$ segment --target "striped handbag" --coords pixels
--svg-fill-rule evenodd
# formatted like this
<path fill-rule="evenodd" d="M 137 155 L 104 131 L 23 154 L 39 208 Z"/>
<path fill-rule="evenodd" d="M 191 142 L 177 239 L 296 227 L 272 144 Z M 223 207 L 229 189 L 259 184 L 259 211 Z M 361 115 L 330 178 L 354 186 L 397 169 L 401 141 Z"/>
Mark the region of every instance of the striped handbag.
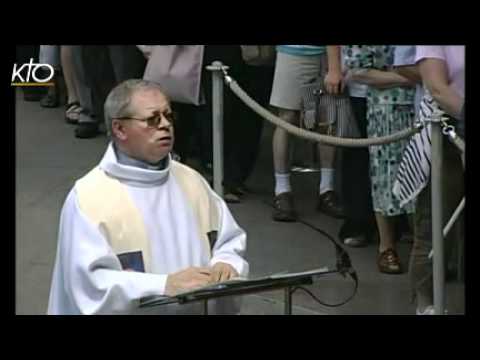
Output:
<path fill-rule="evenodd" d="M 349 138 L 357 138 L 361 137 L 357 124 L 355 120 L 348 93 L 346 87 L 342 94 L 336 95 L 330 95 L 325 91 L 323 82 L 324 76 L 322 76 L 301 87 L 301 92 L 302 96 L 301 119 L 301 126 L 306 129 L 328 135 Z"/>

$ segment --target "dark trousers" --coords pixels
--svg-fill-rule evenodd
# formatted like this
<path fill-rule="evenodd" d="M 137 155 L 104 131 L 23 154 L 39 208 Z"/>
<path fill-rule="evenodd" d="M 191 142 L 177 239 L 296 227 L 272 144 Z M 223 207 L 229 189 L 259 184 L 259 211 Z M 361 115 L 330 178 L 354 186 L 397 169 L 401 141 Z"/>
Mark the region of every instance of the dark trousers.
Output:
<path fill-rule="evenodd" d="M 341 189 L 346 219 L 339 232 L 339 238 L 343 239 L 347 237 L 363 235 L 371 236 L 375 228 L 375 221 L 372 204 L 370 179 L 369 170 L 369 152 L 368 148 L 341 148 L 342 154 L 342 159 L 340 167 L 342 174 Z M 367 138 L 366 99 L 364 98 L 351 97 L 350 99 L 357 124 L 362 138 Z"/>
<path fill-rule="evenodd" d="M 18 65 L 29 62 L 30 58 L 33 58 L 33 61 L 38 63 L 39 59 L 39 55 L 40 45 L 17 45 L 16 48 L 16 61 Z"/>
<path fill-rule="evenodd" d="M 93 113 L 97 121 L 102 122 L 104 121 L 103 109 L 104 103 L 110 91 L 117 85 L 123 81 L 134 78 L 143 78 L 143 74 L 146 66 L 146 60 L 141 52 L 137 49 L 135 45 L 84 45 L 82 51 L 82 62 L 84 67 L 85 79 L 92 92 L 93 104 Z"/>
<path fill-rule="evenodd" d="M 39 57 L 40 45 L 16 45 L 16 62 L 18 66 L 20 66 L 25 63 L 29 63 L 31 57 L 32 58 L 34 63 L 39 63 Z M 38 93 L 42 94 L 46 92 L 44 87 L 22 87 L 23 93 Z M 41 70 L 38 71 L 41 72 Z"/>
<path fill-rule="evenodd" d="M 178 116 L 175 123 L 175 139 L 174 150 L 184 161 L 188 158 L 195 157 L 199 157 L 204 166 L 212 163 L 213 146 L 212 141 L 212 73 L 205 68 L 215 60 L 219 60 L 231 67 L 232 71 L 237 71 L 239 67 L 238 65 L 232 67 L 232 58 L 235 58 L 235 46 L 215 46 L 205 45 L 202 65 L 201 86 L 205 96 L 206 104 L 197 106 L 188 104 L 176 103 L 172 103 L 172 107 Z M 227 103 L 229 95 L 225 89 L 224 116 L 224 129 L 227 125 L 227 121 L 229 118 L 226 113 L 230 107 Z"/>
<path fill-rule="evenodd" d="M 265 120 L 244 104 L 240 108 L 240 123 L 242 128 L 239 133 L 245 138 L 240 140 L 240 146 L 239 150 L 241 154 L 238 165 L 239 174 L 238 181 L 239 184 L 243 183 L 251 174 L 255 165 L 260 149 L 260 144 L 263 127 Z M 243 78 L 244 83 L 239 82 L 239 84 L 254 100 L 264 107 L 268 107 L 273 82 L 274 68 L 266 66 L 255 66 L 245 65 L 245 70 Z"/>
<path fill-rule="evenodd" d="M 235 95 L 226 87 L 224 93 L 224 186 L 229 187 L 236 187 L 246 181 L 254 166 L 258 153 L 263 124 L 263 120 L 251 110 Z M 273 68 L 267 67 L 257 67 L 246 65 L 243 60 L 240 46 L 213 46 L 205 45 L 204 65 L 208 65 L 217 59 L 230 67 L 229 74 L 255 99 L 262 105 L 267 105 L 273 79 Z M 209 118 L 202 127 L 203 148 L 208 150 L 209 155 L 203 154 L 211 160 L 212 148 L 212 73 L 207 70 L 202 76 L 202 84 L 206 98 L 205 113 Z"/>
<path fill-rule="evenodd" d="M 428 257 L 432 247 L 432 223 L 431 200 L 431 183 L 428 184 L 417 197 L 414 218 L 414 243 L 410 257 L 409 272 L 413 298 L 417 294 L 429 303 L 433 305 L 433 271 L 432 262 Z M 442 176 L 443 198 L 443 226 L 445 226 L 463 197 L 464 193 L 464 172 L 460 155 L 457 149 L 444 136 L 443 143 L 443 172 Z M 455 236 L 454 228 L 452 228 L 446 239 L 444 250 L 445 250 L 445 265 L 453 248 Z"/>
<path fill-rule="evenodd" d="M 239 171 L 233 165 L 240 158 L 239 148 L 242 140 L 240 134 L 234 135 L 234 133 L 238 128 L 242 128 L 242 125 L 237 123 L 240 121 L 241 102 L 231 93 L 230 89 L 224 88 L 224 118 L 223 122 L 224 138 L 224 183 L 228 186 L 232 185 L 239 177 Z M 241 48 L 237 45 L 205 45 L 204 58 L 204 67 L 211 64 L 214 60 L 219 60 L 225 65 L 229 66 L 229 74 L 238 81 L 242 78 L 244 65 L 241 55 Z M 213 147 L 212 140 L 212 122 L 213 118 L 212 99 L 212 73 L 205 69 L 202 75 L 202 87 L 205 93 L 205 97 L 206 101 L 204 114 L 207 118 L 202 125 L 202 144 L 204 161 L 208 163 L 212 162 Z"/>
<path fill-rule="evenodd" d="M 205 122 L 209 120 L 204 113 L 205 112 L 204 105 L 197 106 L 188 104 L 176 103 L 172 103 L 172 110 L 176 113 L 175 125 L 174 129 L 175 133 L 174 152 L 180 156 L 182 162 L 186 162 L 186 159 L 197 158 L 202 159 L 201 155 L 202 149 L 202 128 Z"/>

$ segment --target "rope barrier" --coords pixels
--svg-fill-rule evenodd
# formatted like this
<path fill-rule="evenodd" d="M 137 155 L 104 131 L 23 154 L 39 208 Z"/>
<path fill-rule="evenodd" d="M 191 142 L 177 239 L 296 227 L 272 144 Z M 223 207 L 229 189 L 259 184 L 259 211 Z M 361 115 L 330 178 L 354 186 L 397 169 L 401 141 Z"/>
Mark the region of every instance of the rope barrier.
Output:
<path fill-rule="evenodd" d="M 343 138 L 315 133 L 295 126 L 276 116 L 261 106 L 246 93 L 238 84 L 238 83 L 224 72 L 226 83 L 234 94 L 238 96 L 243 102 L 255 112 L 273 124 L 285 130 L 294 136 L 301 137 L 305 139 L 334 146 L 353 147 L 365 147 L 377 145 L 382 145 L 394 142 L 408 138 L 420 131 L 423 125 L 419 124 L 415 124 L 413 128 L 406 129 L 388 136 L 373 138 Z"/>

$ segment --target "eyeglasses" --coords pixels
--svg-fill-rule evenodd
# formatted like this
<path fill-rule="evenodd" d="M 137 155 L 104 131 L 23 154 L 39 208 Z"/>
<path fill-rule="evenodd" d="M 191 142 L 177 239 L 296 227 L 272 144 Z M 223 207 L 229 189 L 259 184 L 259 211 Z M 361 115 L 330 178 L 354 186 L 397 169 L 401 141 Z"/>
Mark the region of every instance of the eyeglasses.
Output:
<path fill-rule="evenodd" d="M 157 128 L 160 123 L 161 123 L 163 117 L 164 118 L 170 123 L 170 126 L 173 126 L 176 117 L 174 113 L 172 111 L 166 112 L 154 111 L 152 116 L 146 118 L 124 117 L 117 117 L 114 119 L 123 120 L 135 120 L 143 122 L 145 122 L 149 128 Z"/>

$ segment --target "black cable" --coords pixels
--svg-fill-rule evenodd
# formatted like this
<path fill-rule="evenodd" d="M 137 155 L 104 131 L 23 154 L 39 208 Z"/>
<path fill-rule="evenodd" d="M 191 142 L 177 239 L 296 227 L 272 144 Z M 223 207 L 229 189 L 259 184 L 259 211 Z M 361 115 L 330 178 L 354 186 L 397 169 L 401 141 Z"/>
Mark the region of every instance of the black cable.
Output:
<path fill-rule="evenodd" d="M 329 234 L 323 230 L 319 228 L 300 218 L 299 217 L 298 222 L 307 226 L 323 235 L 333 243 L 335 247 L 336 255 L 336 271 L 344 277 L 348 274 L 355 282 L 355 286 L 352 295 L 342 302 L 337 304 L 328 304 L 320 300 L 312 293 L 307 289 L 301 286 L 296 287 L 290 291 L 292 295 L 298 289 L 302 290 L 306 292 L 316 301 L 320 304 L 329 307 L 336 307 L 341 306 L 345 304 L 351 300 L 356 295 L 358 288 L 358 277 L 351 263 L 350 257 L 348 253 L 345 248 L 341 245 Z M 272 207 L 274 205 L 264 200 L 264 203 Z"/>
<path fill-rule="evenodd" d="M 341 303 L 333 304 L 329 304 L 324 302 L 319 299 L 309 290 L 301 286 L 295 287 L 291 292 L 292 295 L 296 290 L 302 290 L 311 296 L 315 301 L 324 306 L 329 307 L 338 307 L 343 305 L 349 302 L 356 295 L 358 287 L 358 281 L 355 281 L 355 287 L 352 295 Z"/>

